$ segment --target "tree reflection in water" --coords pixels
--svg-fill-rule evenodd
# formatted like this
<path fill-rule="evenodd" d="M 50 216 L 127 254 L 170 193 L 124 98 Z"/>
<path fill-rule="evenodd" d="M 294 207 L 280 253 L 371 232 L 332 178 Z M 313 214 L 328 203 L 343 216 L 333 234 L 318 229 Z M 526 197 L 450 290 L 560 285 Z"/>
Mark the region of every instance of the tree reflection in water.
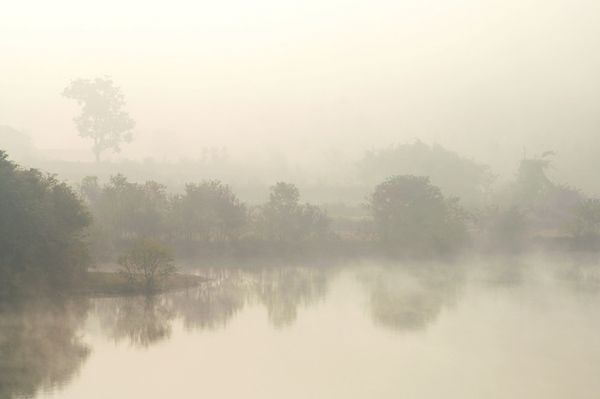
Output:
<path fill-rule="evenodd" d="M 286 268 L 284 269 L 266 269 L 256 274 L 254 289 L 257 300 L 266 307 L 271 324 L 275 327 L 279 328 L 291 325 L 296 321 L 299 306 L 309 306 L 322 299 L 326 296 L 328 279 L 330 273 L 326 270 L 315 268 Z"/>
<path fill-rule="evenodd" d="M 249 282 L 245 274 L 239 270 L 229 269 L 218 269 L 214 270 L 208 270 L 205 274 L 210 281 L 195 289 L 191 289 L 173 296 L 174 304 L 178 314 L 182 317 L 185 327 L 189 329 L 206 329 L 211 330 L 225 327 L 230 320 L 245 306 L 247 299 Z"/>
<path fill-rule="evenodd" d="M 312 305 L 325 298 L 334 269 L 307 266 L 257 269 L 217 269 L 205 271 L 209 281 L 196 288 L 149 297 L 131 297 L 68 301 L 42 301 L 0 305 L 0 398 L 37 395 L 38 390 L 62 386 L 70 380 L 87 358 L 90 350 L 81 342 L 78 332 L 84 320 L 90 303 L 94 305 L 93 316 L 99 321 L 104 333 L 116 341 L 142 348 L 147 348 L 170 337 L 176 319 L 188 330 L 212 330 L 226 327 L 229 322 L 248 305 L 264 306 L 270 323 L 275 328 L 289 327 L 297 320 L 299 308 Z M 370 315 L 377 324 L 398 331 L 417 330 L 425 328 L 437 318 L 444 307 L 454 302 L 464 282 L 459 268 L 418 266 L 406 267 L 361 269 L 359 277 L 368 293 Z"/>
<path fill-rule="evenodd" d="M 316 268 L 285 268 L 246 269 L 220 269 L 208 271 L 206 275 L 210 278 L 209 282 L 195 290 L 190 290 L 184 294 L 174 296 L 177 312 L 182 316 L 185 326 L 189 328 L 210 329 L 225 327 L 228 322 L 249 303 L 257 303 L 266 307 L 271 324 L 276 327 L 290 326 L 296 319 L 298 306 L 308 305 L 325 296 L 329 271 Z"/>
<path fill-rule="evenodd" d="M 149 297 L 135 297 L 100 299 L 96 301 L 96 310 L 104 330 L 118 342 L 126 340 L 134 346 L 147 347 L 169 337 L 175 320 L 180 319 L 187 330 L 212 330 L 223 328 L 241 311 L 249 304 L 259 304 L 266 308 L 271 325 L 278 328 L 291 325 L 297 318 L 298 307 L 310 305 L 325 296 L 329 271 L 313 268 L 296 268 L 242 269 L 224 268 L 205 270 L 203 274 L 208 278 L 207 282 L 198 287 L 176 292 Z"/>
<path fill-rule="evenodd" d="M 166 294 L 156 296 L 149 296 L 114 298 L 101 300 L 97 306 L 98 315 L 105 330 L 117 343 L 126 340 L 132 345 L 138 347 L 147 347 L 168 338 L 171 333 L 173 320 L 175 316 L 172 302 Z"/>
<path fill-rule="evenodd" d="M 78 300 L 40 299 L 20 302 L 0 303 L 0 398 L 31 397 L 41 390 L 45 390 L 66 385 L 78 371 L 88 357 L 90 350 L 80 339 L 79 332 L 85 319 L 88 307 L 88 300 Z"/>
<path fill-rule="evenodd" d="M 381 269 L 375 269 L 365 272 L 361 276 L 369 295 L 369 306 L 372 318 L 376 324 L 397 331 L 422 330 L 431 324 L 439 315 L 444 307 L 455 303 L 461 287 L 464 282 L 462 272 L 459 268 L 442 268 L 426 264 L 403 267 L 392 267 Z"/>

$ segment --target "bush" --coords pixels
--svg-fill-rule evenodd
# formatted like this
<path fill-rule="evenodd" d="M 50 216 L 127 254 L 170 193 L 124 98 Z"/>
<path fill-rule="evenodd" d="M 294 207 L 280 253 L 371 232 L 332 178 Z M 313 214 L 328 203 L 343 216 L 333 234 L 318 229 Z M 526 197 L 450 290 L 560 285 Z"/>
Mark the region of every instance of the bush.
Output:
<path fill-rule="evenodd" d="M 134 241 L 126 252 L 120 256 L 118 262 L 121 267 L 121 271 L 127 278 L 131 284 L 137 284 L 142 285 L 147 292 L 155 291 L 163 280 L 176 272 L 172 257 L 168 249 L 158 242 L 154 240 L 146 238 L 142 238 Z"/>

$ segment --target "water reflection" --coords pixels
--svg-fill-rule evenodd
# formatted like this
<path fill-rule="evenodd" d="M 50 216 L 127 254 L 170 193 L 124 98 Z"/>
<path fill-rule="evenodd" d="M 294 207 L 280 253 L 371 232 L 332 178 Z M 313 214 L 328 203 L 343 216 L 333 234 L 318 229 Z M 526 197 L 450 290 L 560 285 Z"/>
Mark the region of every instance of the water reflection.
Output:
<path fill-rule="evenodd" d="M 226 269 L 209 270 L 205 273 L 209 279 L 207 283 L 196 289 L 173 295 L 173 303 L 177 312 L 181 316 L 186 327 L 196 329 L 213 329 L 225 327 L 228 322 L 247 305 L 257 303 L 265 307 L 272 326 L 278 328 L 292 325 L 297 317 L 298 307 L 303 306 L 308 306 L 325 297 L 327 290 L 327 284 L 332 270 L 315 268 L 288 268 L 269 268 L 252 270 Z"/>
<path fill-rule="evenodd" d="M 151 297 L 132 297 L 101 299 L 96 300 L 95 312 L 105 333 L 117 342 L 125 341 L 135 347 L 147 347 L 168 338 L 175 320 L 181 320 L 186 330 L 213 330 L 224 328 L 241 311 L 250 304 L 260 304 L 266 309 L 271 325 L 277 329 L 292 325 L 297 317 L 299 307 L 313 304 L 326 296 L 327 284 L 331 271 L 327 269 L 306 268 L 227 269 L 210 269 L 202 271 L 209 281 L 198 287 Z"/>
<path fill-rule="evenodd" d="M 100 369 L 110 376 L 114 358 L 140 361 L 139 367 L 154 367 L 166 353 L 179 360 L 192 350 L 203 362 L 190 355 L 190 364 L 163 375 L 173 387 L 182 384 L 195 393 L 199 388 L 178 373 L 202 368 L 204 374 L 218 380 L 236 368 L 235 379 L 253 386 L 253 378 L 284 379 L 290 374 L 279 374 L 283 359 L 294 359 L 292 363 L 283 365 L 322 383 L 325 390 L 331 386 L 331 380 L 321 380 L 311 352 L 315 347 L 328 370 L 337 370 L 339 382 L 358 378 L 377 368 L 369 378 L 390 376 L 379 385 L 392 391 L 398 387 L 395 370 L 432 353 L 429 342 L 435 341 L 446 364 L 445 375 L 463 367 L 471 373 L 479 370 L 480 359 L 468 356 L 474 344 L 486 357 L 491 368 L 497 359 L 510 365 L 518 363 L 508 349 L 515 345 L 528 352 L 531 365 L 546 365 L 544 355 L 549 351 L 568 360 L 573 342 L 591 342 L 600 323 L 595 310 L 600 284 L 600 269 L 595 262 L 550 264 L 535 260 L 514 261 L 509 259 L 493 263 L 443 264 L 364 265 L 340 268 L 312 267 L 279 267 L 244 269 L 227 268 L 202 270 L 208 281 L 196 288 L 150 297 L 103 298 L 90 300 L 32 301 L 0 305 L 0 398 L 43 396 L 46 390 L 66 386 L 82 367 L 81 382 L 93 392 L 92 370 Z M 250 366 L 239 359 L 253 359 L 264 354 L 264 368 L 253 369 L 252 377 L 245 378 Z M 547 337 L 547 332 L 563 324 L 579 328 L 560 332 L 570 338 Z M 129 384 L 132 393 L 139 388 L 136 382 L 124 382 L 116 377 L 114 384 Z M 423 364 L 423 382 L 431 370 Z M 139 350 L 122 351 L 122 346 L 131 346 Z M 280 390 L 269 397 L 284 397 Z M 339 337 L 349 330 L 353 337 Z M 85 397 L 72 392 L 68 398 Z M 207 393 L 221 392 L 222 385 Z M 272 329 L 288 329 L 284 335 Z M 89 356 L 92 344 L 98 350 Z M 526 327 L 530 335 L 520 333 Z M 587 297 L 580 296 L 583 287 Z"/>
<path fill-rule="evenodd" d="M 254 283 L 255 294 L 258 301 L 266 307 L 269 319 L 274 327 L 279 328 L 292 325 L 296 320 L 299 307 L 312 305 L 326 296 L 328 279 L 332 273 L 320 269 L 300 268 L 292 269 L 275 269 L 265 270 L 258 274 Z"/>
<path fill-rule="evenodd" d="M 88 309 L 88 300 L 61 300 L 55 299 L 4 303 L 0 303 L 0 398 L 33 397 L 38 391 L 62 386 L 68 383 L 77 372 L 91 351 L 80 339 L 79 332 Z"/>
<path fill-rule="evenodd" d="M 175 314 L 170 297 L 164 296 L 132 297 L 116 298 L 99 300 L 96 309 L 101 325 L 108 336 L 112 337 L 117 343 L 125 340 L 135 347 L 147 347 L 170 337 L 172 325 Z"/>
<path fill-rule="evenodd" d="M 189 329 L 206 329 L 211 330 L 224 327 L 245 305 L 247 301 L 248 283 L 247 273 L 233 269 L 207 270 L 204 275 L 210 278 L 208 282 L 197 288 L 173 295 L 173 304 L 178 314 L 182 317 L 184 325 Z"/>
<path fill-rule="evenodd" d="M 444 306 L 455 304 L 461 288 L 464 284 L 463 270 L 457 267 L 443 268 L 433 265 L 422 265 L 406 265 L 402 267 L 390 267 L 378 269 L 371 269 L 360 274 L 361 278 L 368 292 L 370 314 L 376 324 L 397 331 L 422 330 L 437 319 Z"/>

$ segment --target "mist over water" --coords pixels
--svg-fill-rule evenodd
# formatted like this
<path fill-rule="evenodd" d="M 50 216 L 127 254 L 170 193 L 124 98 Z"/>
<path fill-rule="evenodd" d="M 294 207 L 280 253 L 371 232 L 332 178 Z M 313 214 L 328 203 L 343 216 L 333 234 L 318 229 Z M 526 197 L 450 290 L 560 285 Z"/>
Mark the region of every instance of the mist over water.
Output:
<path fill-rule="evenodd" d="M 597 338 L 600 319 L 596 304 L 600 294 L 600 269 L 588 261 L 558 260 L 531 257 L 496 260 L 472 260 L 451 264 L 392 264 L 374 261 L 317 268 L 313 265 L 243 269 L 233 268 L 205 271 L 213 280 L 196 288 L 151 297 L 96 298 L 79 305 L 83 312 L 73 319 L 73 304 L 53 311 L 51 319 L 71 332 L 69 337 L 40 336 L 43 325 L 32 307 L 26 307 L 18 314 L 5 309 L 0 316 L 3 329 L 2 351 L 20 344 L 35 350 L 22 369 L 9 358 L 2 356 L 2 384 L 5 394 L 31 394 L 37 398 L 79 398 L 188 396 L 290 398 L 321 397 L 394 397 L 504 398 L 525 397 L 548 398 L 591 398 L 600 388 L 595 372 L 600 356 L 600 343 Z M 37 341 L 49 340 L 47 349 L 41 350 Z"/>
<path fill-rule="evenodd" d="M 20 0 L 0 6 L 0 395 L 0 399 L 161 398 L 489 398 L 574 399 L 600 397 L 600 315 L 596 308 L 600 297 L 600 140 L 600 3 L 596 0 L 418 0 L 270 0 L 172 1 L 106 0 L 101 2 Z"/>

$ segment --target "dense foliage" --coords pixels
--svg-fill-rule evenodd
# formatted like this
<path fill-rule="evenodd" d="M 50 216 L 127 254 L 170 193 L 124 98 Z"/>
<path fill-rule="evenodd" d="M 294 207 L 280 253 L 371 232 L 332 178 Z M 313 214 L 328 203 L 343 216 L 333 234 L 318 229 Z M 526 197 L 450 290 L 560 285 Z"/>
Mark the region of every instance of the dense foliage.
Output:
<path fill-rule="evenodd" d="M 73 284 L 86 269 L 87 254 L 83 238 L 84 229 L 90 222 L 90 218 L 85 208 L 69 186 L 36 170 L 25 170 L 8 160 L 6 154 L 0 150 L 0 295 L 10 295 L 25 290 L 37 290 L 45 288 L 61 289 Z"/>
<path fill-rule="evenodd" d="M 303 204 L 299 203 L 300 195 L 299 190 L 292 184 L 280 182 L 271 187 L 269 201 L 258 209 L 256 220 L 258 231 L 268 241 L 280 243 L 289 243 L 300 242 L 311 239 L 325 238 L 328 232 L 329 220 L 321 209 L 310 204 Z"/>
<path fill-rule="evenodd" d="M 188 241 L 200 240 L 204 241 L 237 240 L 246 222 L 246 208 L 232 191 L 230 187 L 214 179 L 197 184 L 187 184 L 184 194 L 175 196 L 172 200 L 171 218 L 172 232 L 175 237 Z"/>
<path fill-rule="evenodd" d="M 79 187 L 94 215 L 96 224 L 93 233 L 96 253 L 98 257 L 115 252 L 136 238 L 149 237 L 169 243 L 184 252 L 194 251 L 200 248 L 204 250 L 215 249 L 219 252 L 243 251 L 260 252 L 270 246 L 278 248 L 300 247 L 305 244 L 330 237 L 329 218 L 319 207 L 299 201 L 299 190 L 292 184 L 280 182 L 273 186 L 268 201 L 262 205 L 249 207 L 242 203 L 229 186 L 215 180 L 187 184 L 183 193 L 169 196 L 164 186 L 153 181 L 142 183 L 129 182 L 124 176 L 118 175 L 110 178 L 107 184 L 101 186 L 96 177 L 85 177 Z"/>
<path fill-rule="evenodd" d="M 164 279 L 175 273 L 176 269 L 174 265 L 172 256 L 168 249 L 160 243 L 155 240 L 145 238 L 141 238 L 134 241 L 124 254 L 120 256 L 118 262 L 121 267 L 121 271 L 127 278 L 130 284 L 135 284 L 142 285 L 146 292 L 150 292 L 155 291 Z"/>
<path fill-rule="evenodd" d="M 321 207 L 301 202 L 299 189 L 294 184 L 279 182 L 272 186 L 265 202 L 253 206 L 243 203 L 229 186 L 215 179 L 187 184 L 181 193 L 170 193 L 165 186 L 154 181 L 132 182 L 122 175 L 115 175 L 102 185 L 97 177 L 86 177 L 80 184 L 80 193 L 89 208 L 90 213 L 69 186 L 34 169 L 26 170 L 9 161 L 5 153 L 0 152 L 0 295 L 44 289 L 58 290 L 70 287 L 85 273 L 88 259 L 86 240 L 91 241 L 92 255 L 96 261 L 117 261 L 117 255 L 141 239 L 151 239 L 174 249 L 177 255 L 226 255 L 305 254 L 310 253 L 351 255 L 372 254 L 384 248 L 386 253 L 396 256 L 426 257 L 456 253 L 469 244 L 474 248 L 515 252 L 542 245 L 548 248 L 595 250 L 600 247 L 600 202 L 564 185 L 555 183 L 546 173 L 550 165 L 549 156 L 522 160 L 513 181 L 491 193 L 481 207 L 466 211 L 456 197 L 448 196 L 426 176 L 396 175 L 378 184 L 369 198 L 370 217 L 358 215 L 330 217 Z"/>
<path fill-rule="evenodd" d="M 458 205 L 456 199 L 446 199 L 439 188 L 432 185 L 427 177 L 407 175 L 403 176 L 395 176 L 378 185 L 371 197 L 370 204 L 377 236 L 389 251 L 398 254 L 406 254 L 416 256 L 435 254 L 443 254 L 454 251 L 465 243 L 467 236 L 465 214 Z"/>

